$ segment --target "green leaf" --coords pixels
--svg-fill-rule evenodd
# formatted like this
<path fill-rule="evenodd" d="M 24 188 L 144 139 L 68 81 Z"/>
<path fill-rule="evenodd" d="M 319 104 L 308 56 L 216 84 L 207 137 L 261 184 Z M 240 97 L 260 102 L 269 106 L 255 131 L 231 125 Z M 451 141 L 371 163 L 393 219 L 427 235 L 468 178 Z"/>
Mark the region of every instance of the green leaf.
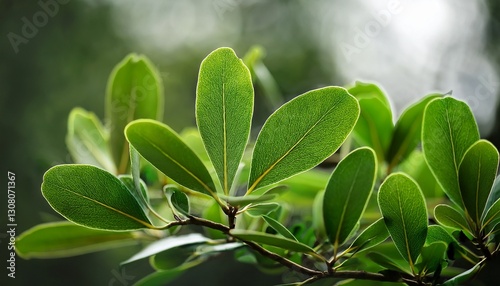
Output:
<path fill-rule="evenodd" d="M 349 248 L 351 252 L 357 253 L 371 248 L 385 241 L 389 236 L 389 234 L 385 225 L 383 218 L 381 218 L 376 221 L 367 227 L 354 241 Z"/>
<path fill-rule="evenodd" d="M 265 202 L 273 199 L 277 197 L 277 195 L 275 194 L 265 194 L 263 195 L 256 195 L 236 196 L 237 197 L 231 196 L 219 195 L 220 198 L 233 206 L 237 206 L 242 207 L 252 203 L 256 203 Z"/>
<path fill-rule="evenodd" d="M 250 206 L 246 212 L 248 214 L 251 216 L 255 217 L 259 217 L 265 215 L 267 215 L 278 208 L 280 205 L 277 203 L 272 202 L 270 203 L 264 203 L 254 204 Z"/>
<path fill-rule="evenodd" d="M 209 172 L 205 166 L 193 151 L 179 138 L 178 134 L 166 125 L 152 120 L 143 119 L 134 121 L 126 127 L 125 132 L 127 139 L 130 143 L 142 156 L 145 159 L 170 178 L 187 188 L 216 197 L 216 189 Z"/>
<path fill-rule="evenodd" d="M 327 87 L 308 92 L 295 98 L 282 106 L 269 117 L 262 129 L 255 144 L 252 161 L 248 193 L 256 189 L 275 183 L 312 168 L 331 155 L 339 148 L 351 131 L 357 120 L 359 113 L 359 107 L 357 101 L 345 89 L 338 87 Z"/>
<path fill-rule="evenodd" d="M 102 125 L 100 121 L 94 113 L 85 110 L 81 108 L 74 108 L 70 113 L 68 120 L 68 132 L 66 138 L 66 144 L 71 155 L 75 163 L 95 165 L 103 168 L 112 173 L 116 173 L 116 168 L 113 161 L 108 144 L 109 136 Z"/>
<path fill-rule="evenodd" d="M 480 269 L 481 268 L 481 264 L 476 264 L 475 266 L 468 270 L 448 280 L 442 284 L 439 285 L 442 286 L 455 286 L 464 285 L 464 283 L 473 278 L 473 277 Z"/>
<path fill-rule="evenodd" d="M 369 252 L 367 256 L 373 261 L 383 267 L 387 269 L 399 272 L 407 273 L 410 274 L 411 270 L 407 268 L 405 264 L 396 259 L 394 259 L 378 252 Z"/>
<path fill-rule="evenodd" d="M 469 106 L 465 103 L 450 97 L 433 99 L 427 106 L 424 113 L 422 132 L 422 140 L 424 156 L 431 170 L 441 186 L 452 202 L 463 208 L 463 201 L 461 196 L 458 176 L 459 172 L 459 165 L 465 153 L 472 144 L 479 140 L 479 132 L 474 118 Z"/>
<path fill-rule="evenodd" d="M 115 232 L 98 230 L 80 226 L 66 221 L 60 222 L 41 224 L 34 227 L 24 232 L 16 238 L 16 250 L 18 255 L 24 259 L 37 258 L 56 258 L 74 256 L 121 246 L 133 244 L 135 241 L 135 235 L 131 232 Z"/>
<path fill-rule="evenodd" d="M 292 251 L 310 254 L 316 255 L 313 249 L 306 245 L 297 241 L 280 236 L 273 235 L 254 231 L 237 229 L 234 229 L 229 232 L 233 236 L 244 241 L 248 241 L 266 245 L 274 246 L 280 248 Z"/>
<path fill-rule="evenodd" d="M 457 242 L 453 236 L 443 227 L 440 225 L 431 225 L 428 227 L 428 231 L 426 240 L 426 244 L 429 245 L 435 242 L 441 241 L 446 243 L 449 244 L 455 242 Z"/>
<path fill-rule="evenodd" d="M 276 232 L 289 239 L 293 240 L 298 241 L 296 237 L 283 225 L 278 221 L 266 215 L 262 216 L 262 217 Z"/>
<path fill-rule="evenodd" d="M 430 273 L 436 271 L 441 265 L 445 259 L 445 254 L 447 249 L 447 245 L 445 242 L 441 242 L 437 241 L 439 242 L 434 242 L 428 245 L 423 247 L 421 253 L 420 258 L 421 262 L 418 266 L 421 273 Z"/>
<path fill-rule="evenodd" d="M 42 193 L 53 209 L 69 220 L 81 225 L 93 228 L 109 230 L 131 230 L 143 228 L 154 228 L 145 214 L 142 208 L 134 197 L 118 178 L 100 168 L 88 165 L 59 165 L 50 169 L 45 173 L 42 188 Z"/>
<path fill-rule="evenodd" d="M 249 70 L 230 48 L 219 48 L 208 55 L 201 63 L 197 88 L 196 107 L 196 118 L 201 137 L 219 178 L 225 194 L 229 193 L 249 138 L 253 109 L 254 92 Z"/>
<path fill-rule="evenodd" d="M 172 269 L 159 271 L 153 273 L 141 279 L 134 284 L 134 286 L 161 286 L 168 285 L 168 283 L 174 280 L 184 273 L 187 270 L 191 268 L 200 264 L 204 260 L 195 260 Z"/>
<path fill-rule="evenodd" d="M 381 89 L 375 84 L 371 83 L 367 83 L 359 81 L 356 81 L 354 86 L 349 88 L 348 87 L 348 92 L 358 99 L 367 98 L 375 98 L 379 99 L 390 111 L 390 104 L 387 98 L 387 97 Z"/>
<path fill-rule="evenodd" d="M 376 156 L 373 150 L 369 148 L 360 148 L 353 151 L 340 162 L 333 172 L 331 177 L 326 187 L 323 202 L 323 218 L 326 231 L 330 241 L 333 244 L 335 253 L 339 246 L 344 243 L 360 219 L 365 209 L 373 188 L 377 171 L 377 165 Z"/>
<path fill-rule="evenodd" d="M 488 209 L 484 217 L 482 225 L 483 225 L 483 228 L 487 228 L 487 227 L 491 229 L 497 225 L 500 221 L 500 199 L 499 199 Z"/>
<path fill-rule="evenodd" d="M 197 233 L 192 233 L 192 234 L 170 237 L 164 238 L 154 242 L 150 244 L 140 251 L 128 259 L 122 262 L 121 265 L 123 265 L 143 259 L 162 252 L 178 247 L 199 244 L 204 243 L 210 241 L 209 239 Z"/>
<path fill-rule="evenodd" d="M 373 97 L 363 97 L 359 99 L 359 103 L 361 111 L 358 121 L 353 131 L 353 138 L 361 145 L 371 147 L 377 155 L 378 162 L 381 162 L 385 160 L 385 155 L 390 146 L 393 130 L 392 113 L 389 107 L 384 104 L 380 99 Z"/>
<path fill-rule="evenodd" d="M 466 220 L 463 215 L 452 207 L 444 204 L 440 204 L 435 207 L 434 212 L 434 216 L 437 222 L 442 225 L 448 227 L 455 229 L 462 230 L 469 233 L 471 232 L 468 224 Z"/>
<path fill-rule="evenodd" d="M 161 119 L 163 115 L 163 87 L 161 79 L 158 72 L 149 60 L 144 55 L 130 54 L 115 67 L 110 76 L 107 87 L 106 96 L 106 121 L 110 126 L 110 146 L 115 164 L 119 173 L 125 173 L 127 169 L 129 156 L 128 147 L 123 132 L 126 125 L 133 120 L 142 118 L 157 119 Z"/>
<path fill-rule="evenodd" d="M 172 205 L 179 211 L 183 214 L 185 215 L 189 215 L 190 211 L 190 207 L 189 200 L 188 196 L 184 193 L 180 191 L 174 191 L 171 198 Z"/>
<path fill-rule="evenodd" d="M 421 140 L 422 124 L 424 111 L 427 104 L 433 99 L 443 96 L 439 94 L 432 94 L 423 98 L 403 111 L 395 126 L 391 142 L 390 147 L 387 153 L 387 160 L 392 168 L 407 158 L 415 149 Z"/>
<path fill-rule="evenodd" d="M 465 154 L 459 168 L 459 179 L 461 195 L 463 199 L 467 215 L 478 225 L 480 225 L 487 200 L 494 181 L 499 161 L 499 155 L 497 150 L 493 144 L 485 140 L 479 140 L 471 146 Z"/>
<path fill-rule="evenodd" d="M 134 180 L 131 175 L 119 175 L 118 178 L 127 188 L 129 191 L 136 199 L 139 203 L 142 198 L 138 197 Z M 141 180 L 140 181 L 140 187 L 141 197 L 142 195 L 144 199 L 147 203 L 149 201 L 149 197 L 146 184 Z"/>
<path fill-rule="evenodd" d="M 495 180 L 489 195 L 488 200 L 486 204 L 485 209 L 488 210 L 499 198 L 500 200 L 500 175 L 498 176 L 497 176 Z"/>
<path fill-rule="evenodd" d="M 414 271 L 414 264 L 425 242 L 428 224 L 426 204 L 420 188 L 413 179 L 402 173 L 395 173 L 387 177 L 380 187 L 378 198 L 378 203 L 388 230 L 398 250 L 408 263 Z"/>

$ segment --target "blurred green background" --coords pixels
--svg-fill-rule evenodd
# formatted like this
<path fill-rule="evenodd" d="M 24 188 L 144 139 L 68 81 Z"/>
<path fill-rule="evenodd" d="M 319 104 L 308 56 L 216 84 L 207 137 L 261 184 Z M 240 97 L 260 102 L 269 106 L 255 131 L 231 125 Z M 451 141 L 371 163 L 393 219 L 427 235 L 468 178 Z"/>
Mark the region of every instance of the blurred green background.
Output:
<path fill-rule="evenodd" d="M 40 189 L 43 173 L 54 164 L 72 163 L 64 143 L 67 116 L 73 107 L 80 106 L 103 118 L 106 82 L 113 67 L 129 52 L 141 53 L 149 57 L 159 70 L 165 87 L 165 108 L 164 121 L 178 131 L 195 124 L 194 103 L 198 68 L 202 59 L 216 47 L 231 46 L 241 58 L 255 43 L 267 50 L 264 62 L 274 76 L 286 100 L 311 89 L 328 85 L 347 85 L 358 79 L 380 82 L 391 98 L 393 106 L 399 111 L 416 98 L 435 91 L 446 92 L 453 89 L 453 96 L 468 101 L 480 125 L 482 135 L 500 146 L 500 118 L 497 105 L 500 82 L 500 4 L 497 0 L 481 1 L 399 1 L 395 0 L 317 1 L 212 0 L 204 1 L 61 0 L 21 1 L 0 1 L 0 91 L 2 184 L 6 185 L 6 171 L 16 172 L 16 177 L 18 234 L 37 224 L 59 218 L 42 197 Z M 147 262 L 128 267 L 120 275 L 119 262 L 131 256 L 140 246 L 125 248 L 71 258 L 51 260 L 16 260 L 17 278 L 7 280 L 5 267 L 2 272 L 1 285 L 129 285 L 151 271 Z M 225 255 L 187 273 L 174 285 L 270 285 L 281 281 L 282 276 L 264 274 L 253 267 L 236 264 L 230 255 Z M 260 125 L 273 110 L 257 89 L 254 126 Z M 5 237 L 1 236 L 0 245 L 2 260 L 7 258 Z M 5 233 L 6 215 L 2 214 L 1 233 Z"/>

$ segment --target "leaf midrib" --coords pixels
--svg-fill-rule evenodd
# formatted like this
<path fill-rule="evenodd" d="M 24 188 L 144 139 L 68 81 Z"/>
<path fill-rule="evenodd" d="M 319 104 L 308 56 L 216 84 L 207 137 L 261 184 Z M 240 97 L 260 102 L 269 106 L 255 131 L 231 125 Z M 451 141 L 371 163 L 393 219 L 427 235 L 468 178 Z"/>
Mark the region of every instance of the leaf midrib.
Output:
<path fill-rule="evenodd" d="M 398 199 L 398 205 L 401 217 L 401 221 L 402 221 L 404 235 L 405 241 L 405 245 L 407 252 L 409 263 L 412 271 L 414 274 L 414 267 L 410 249 L 409 244 L 406 227 L 404 214 L 402 209 L 401 200 L 401 195 L 399 191 L 396 191 Z M 399 189 L 400 188 L 396 189 L 399 190 Z"/>

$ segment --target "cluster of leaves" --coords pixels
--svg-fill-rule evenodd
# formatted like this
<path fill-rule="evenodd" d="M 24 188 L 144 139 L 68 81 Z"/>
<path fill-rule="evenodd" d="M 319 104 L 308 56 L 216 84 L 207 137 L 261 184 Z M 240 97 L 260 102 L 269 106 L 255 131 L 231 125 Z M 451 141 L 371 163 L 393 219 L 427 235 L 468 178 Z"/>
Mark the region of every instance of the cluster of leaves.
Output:
<path fill-rule="evenodd" d="M 500 243 L 500 179 L 495 180 L 499 157 L 498 152 L 492 144 L 480 138 L 474 117 L 466 104 L 446 95 L 434 94 L 425 97 L 405 110 L 394 125 L 390 103 L 377 85 L 358 82 L 351 88 L 327 87 L 305 92 L 279 107 L 265 122 L 254 143 L 249 143 L 254 101 L 254 83 L 268 93 L 274 105 L 281 100 L 274 81 L 263 64 L 261 50 L 251 50 L 242 62 L 230 48 L 220 48 L 209 54 L 201 64 L 196 95 L 196 129 L 188 129 L 179 134 L 158 120 L 162 116 L 163 88 L 157 72 L 144 56 L 130 55 L 116 67 L 110 78 L 106 98 L 106 128 L 92 112 L 76 108 L 69 115 L 67 144 L 76 164 L 55 166 L 46 172 L 41 191 L 52 208 L 69 221 L 44 224 L 32 228 L 17 238 L 17 253 L 24 258 L 48 258 L 70 256 L 141 241 L 153 242 L 122 264 L 127 264 L 149 257 L 156 272 L 138 281 L 136 285 L 163 285 L 187 270 L 222 252 L 232 251 L 239 262 L 255 264 L 262 268 L 296 272 L 290 286 L 337 281 L 354 285 L 359 279 L 415 285 L 456 285 L 471 278 L 492 257 L 498 254 Z M 315 167 L 326 160 L 335 161 L 335 167 L 331 175 Z M 455 260 L 466 261 L 468 268 L 453 267 Z M 202 226 L 205 233 L 195 233 L 189 225 Z"/>

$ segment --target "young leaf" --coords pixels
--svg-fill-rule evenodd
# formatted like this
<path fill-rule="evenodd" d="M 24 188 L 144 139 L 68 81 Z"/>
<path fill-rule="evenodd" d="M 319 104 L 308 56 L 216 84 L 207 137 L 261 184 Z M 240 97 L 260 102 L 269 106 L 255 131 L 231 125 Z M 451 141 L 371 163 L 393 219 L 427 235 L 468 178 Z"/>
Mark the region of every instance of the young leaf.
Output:
<path fill-rule="evenodd" d="M 398 250 L 408 263 L 413 271 L 414 269 L 414 264 L 425 242 L 428 224 L 427 211 L 424 198 L 418 185 L 409 177 L 402 173 L 395 173 L 387 177 L 380 187 L 378 198 L 378 203 L 386 225 L 389 232 Z"/>
<path fill-rule="evenodd" d="M 396 123 L 392 137 L 390 147 L 387 153 L 387 160 L 392 168 L 407 158 L 416 147 L 421 140 L 422 124 L 424 111 L 427 104 L 433 99 L 443 96 L 439 94 L 433 94 L 425 97 L 416 103 L 405 109 Z"/>
<path fill-rule="evenodd" d="M 201 161 L 196 155 L 179 137 L 170 127 L 156 121 L 144 119 L 134 121 L 126 127 L 125 132 L 127 139 L 130 143 L 142 156 L 163 173 L 178 183 L 190 189 L 216 197 L 215 190 L 215 186 L 207 169 Z"/>
<path fill-rule="evenodd" d="M 145 214 L 142 208 L 134 197 L 118 178 L 100 168 L 88 165 L 59 165 L 50 169 L 45 173 L 42 188 L 42 193 L 53 209 L 69 220 L 81 225 L 98 229 L 123 231 L 144 228 L 154 228 Z"/>
<path fill-rule="evenodd" d="M 479 140 L 479 132 L 474 118 L 469 106 L 465 103 L 450 97 L 433 99 L 427 106 L 424 113 L 422 132 L 422 145 L 425 158 L 431 170 L 441 186 L 452 202 L 463 209 L 463 201 L 460 193 L 460 189 L 458 177 L 459 169 L 459 165 L 465 153 L 472 144 Z"/>
<path fill-rule="evenodd" d="M 161 79 L 157 71 L 151 63 L 145 56 L 134 54 L 130 54 L 121 62 L 115 67 L 110 76 L 107 87 L 106 96 L 106 120 L 110 125 L 110 146 L 115 164 L 120 174 L 125 173 L 129 164 L 128 159 L 129 157 L 128 146 L 123 133 L 125 126 L 134 119 L 144 118 L 155 119 L 161 119 L 163 115 L 163 87 Z"/>
<path fill-rule="evenodd" d="M 252 205 L 248 208 L 247 213 L 251 216 L 255 217 L 259 217 L 265 215 L 267 215 L 278 208 L 280 205 L 277 203 L 272 202 L 270 203 L 261 203 Z"/>
<path fill-rule="evenodd" d="M 133 232 L 114 232 L 98 230 L 80 226 L 66 221 L 60 222 L 41 224 L 34 227 L 22 233 L 16 240 L 16 250 L 18 255 L 24 259 L 37 258 L 56 258 L 74 256 L 121 246 L 133 244 L 135 241 L 135 236 Z"/>
<path fill-rule="evenodd" d="M 116 168 L 112 159 L 108 144 L 109 134 L 106 133 L 104 128 L 96 115 L 81 108 L 74 108 L 70 113 L 68 120 L 68 133 L 66 137 L 66 144 L 71 155 L 76 164 L 88 164 L 101 167 L 112 173 L 116 173 Z"/>
<path fill-rule="evenodd" d="M 252 82 L 249 70 L 230 48 L 219 48 L 208 55 L 201 63 L 197 88 L 196 107 L 196 118 L 201 137 L 219 178 L 225 194 L 229 192 L 249 138 L 254 96 Z"/>
<path fill-rule="evenodd" d="M 385 241 L 389 236 L 389 234 L 385 225 L 383 218 L 380 218 L 365 229 L 354 241 L 349 248 L 351 252 L 357 253 L 366 250 L 375 246 Z"/>
<path fill-rule="evenodd" d="M 279 236 L 254 231 L 237 229 L 230 230 L 231 235 L 237 238 L 245 241 L 249 241 L 261 244 L 273 246 L 284 249 L 292 251 L 317 255 L 313 249 L 306 245 L 300 242 L 294 240 Z"/>
<path fill-rule="evenodd" d="M 256 203 L 265 202 L 273 199 L 277 197 L 277 195 L 273 194 L 265 194 L 263 195 L 256 195 L 236 196 L 237 197 L 231 196 L 219 195 L 220 198 L 233 206 L 237 206 L 242 207 L 252 203 Z"/>
<path fill-rule="evenodd" d="M 193 233 L 191 234 L 164 238 L 160 240 L 154 242 L 150 244 L 139 252 L 134 255 L 120 264 L 123 265 L 146 258 L 153 255 L 160 253 L 164 251 L 182 246 L 185 246 L 204 243 L 209 241 L 209 239 L 197 233 Z"/>
<path fill-rule="evenodd" d="M 393 130 L 392 113 L 390 107 L 386 106 L 380 99 L 373 97 L 363 97 L 359 99 L 360 110 L 361 110 L 359 119 L 353 131 L 353 137 L 360 145 L 373 148 L 377 156 L 378 161 L 381 162 L 385 160 L 385 155 L 390 146 Z"/>
<path fill-rule="evenodd" d="M 373 150 L 369 148 L 360 148 L 352 152 L 339 163 L 332 174 L 325 191 L 323 202 L 323 218 L 326 231 L 335 251 L 344 243 L 361 217 L 365 209 L 373 188 L 377 171 L 377 165 L 376 156 Z"/>
<path fill-rule="evenodd" d="M 289 239 L 293 240 L 298 241 L 296 237 L 284 226 L 278 221 L 266 215 L 262 216 L 262 217 L 276 232 Z"/>
<path fill-rule="evenodd" d="M 142 199 L 143 198 L 137 197 L 136 185 L 135 187 L 134 179 L 129 175 L 119 175 L 118 178 L 127 188 L 130 192 L 138 201 Z M 147 187 L 145 183 L 141 180 L 140 181 L 140 189 L 141 195 L 147 203 L 149 200 L 149 195 L 147 191 Z"/>
<path fill-rule="evenodd" d="M 183 214 L 185 215 L 189 215 L 190 209 L 189 199 L 187 195 L 184 193 L 180 191 L 174 191 L 171 198 L 172 205 L 179 211 Z"/>
<path fill-rule="evenodd" d="M 356 123 L 359 113 L 359 107 L 357 101 L 345 89 L 338 87 L 327 87 L 307 92 L 297 97 L 285 104 L 270 116 L 264 125 L 255 144 L 251 168 L 248 193 L 254 190 L 277 182 L 296 174 L 311 169 L 336 151 L 344 141 Z"/>
<path fill-rule="evenodd" d="M 487 211 L 499 198 L 500 200 L 500 175 L 498 176 L 497 176 L 495 180 L 489 195 L 485 208 Z"/>
<path fill-rule="evenodd" d="M 442 204 L 435 206 L 434 212 L 434 216 L 437 222 L 442 225 L 448 227 L 455 229 L 462 230 L 470 233 L 470 229 L 468 223 L 464 217 L 461 213 L 450 206 Z"/>
<path fill-rule="evenodd" d="M 387 98 L 387 97 L 381 89 L 375 84 L 371 83 L 367 83 L 359 81 L 356 81 L 354 86 L 349 88 L 348 87 L 348 92 L 358 99 L 367 98 L 376 98 L 381 101 L 384 105 L 385 106 L 390 109 L 390 104 Z"/>
<path fill-rule="evenodd" d="M 478 226 L 481 222 L 481 218 L 491 189 L 494 181 L 499 161 L 499 155 L 497 150 L 493 144 L 485 140 L 479 140 L 471 146 L 465 154 L 459 168 L 459 180 L 461 193 L 467 213 Z"/>

